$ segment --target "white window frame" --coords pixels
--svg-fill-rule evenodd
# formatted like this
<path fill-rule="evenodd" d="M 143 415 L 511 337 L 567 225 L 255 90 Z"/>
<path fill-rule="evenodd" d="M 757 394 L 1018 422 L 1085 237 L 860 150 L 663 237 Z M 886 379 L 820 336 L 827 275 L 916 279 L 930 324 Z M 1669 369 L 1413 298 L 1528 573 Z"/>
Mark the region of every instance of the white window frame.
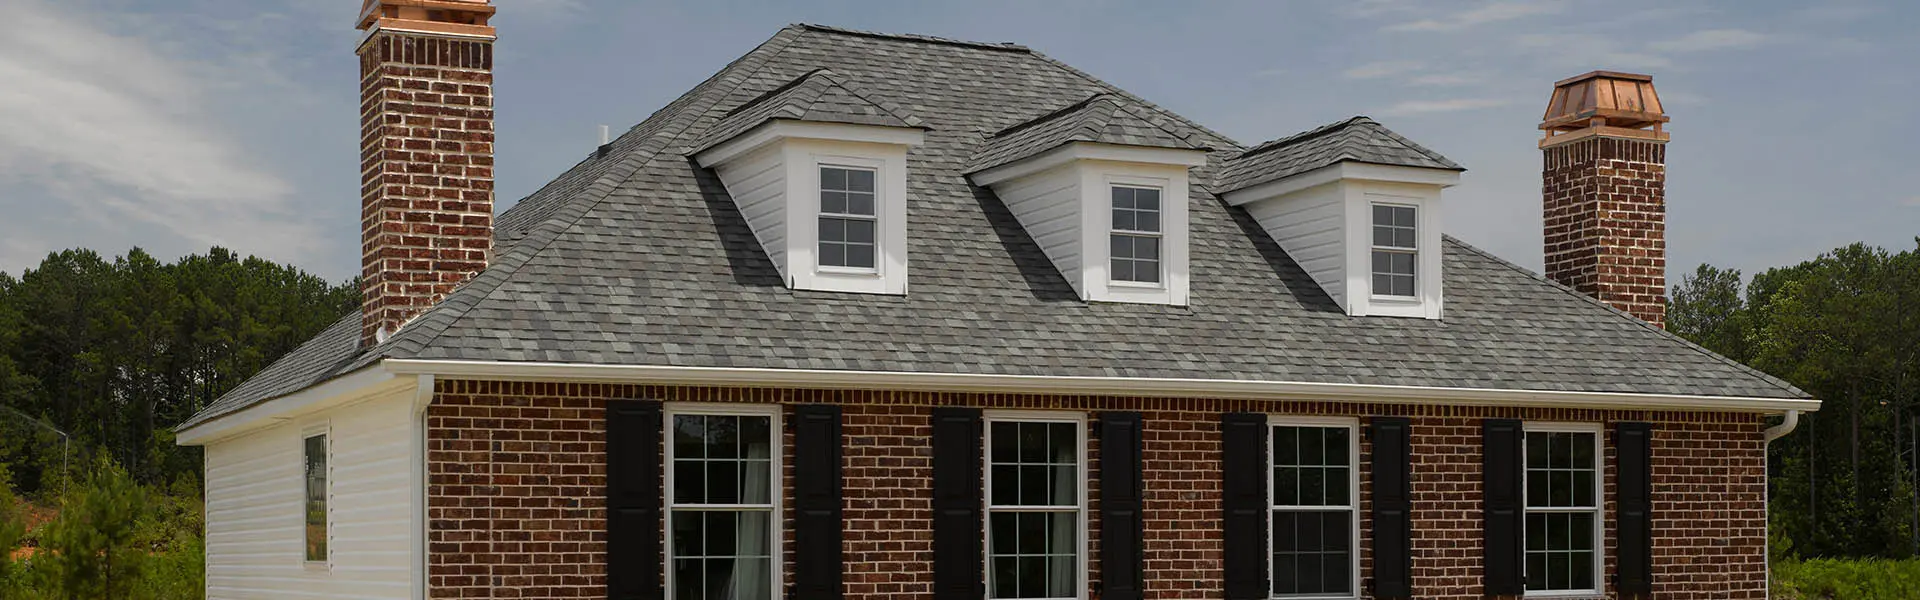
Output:
<path fill-rule="evenodd" d="M 335 511 L 334 492 L 336 463 L 330 421 L 303 427 L 299 435 L 300 491 L 299 509 L 297 513 L 300 535 L 300 555 L 305 569 L 311 571 L 330 571 L 335 548 Z M 306 468 L 307 461 L 306 450 L 307 442 L 316 437 L 323 438 L 323 457 L 326 461 L 325 488 L 322 493 L 326 504 L 324 530 L 326 546 L 326 556 L 319 560 L 307 558 L 307 516 L 308 486 Z"/>
<path fill-rule="evenodd" d="M 1527 517 L 1534 513 L 1590 513 L 1594 515 L 1593 552 L 1594 589 L 1525 591 L 1524 597 L 1590 597 L 1602 595 L 1606 586 L 1605 555 L 1606 541 L 1604 537 L 1606 513 L 1605 508 L 1606 463 L 1604 452 L 1605 437 L 1602 423 L 1564 422 L 1529 422 L 1522 423 L 1522 437 L 1520 462 L 1522 474 L 1520 483 L 1521 505 L 1521 568 L 1523 584 L 1528 577 L 1525 571 L 1527 560 L 1526 535 Z M 1528 446 L 1526 436 L 1533 433 L 1584 433 L 1593 435 L 1594 468 L 1593 503 L 1591 507 L 1542 507 L 1538 509 L 1530 506 L 1526 450 Z"/>
<path fill-rule="evenodd" d="M 1421 302 L 1423 277 L 1422 258 L 1424 248 L 1421 238 L 1424 226 L 1421 220 L 1423 211 L 1421 206 L 1415 203 L 1380 201 L 1375 200 L 1367 203 L 1367 248 L 1367 280 L 1369 287 L 1370 300 L 1376 303 L 1417 305 Z M 1412 295 L 1399 295 L 1385 294 L 1374 288 L 1373 281 L 1372 256 L 1378 252 L 1384 252 L 1411 255 L 1413 265 Z M 1372 215 L 1374 207 L 1404 208 L 1414 210 L 1414 245 L 1411 249 L 1397 246 L 1381 246 L 1376 244 L 1373 235 L 1374 228 L 1379 225 Z"/>
<path fill-rule="evenodd" d="M 726 510 L 765 510 L 769 512 L 768 526 L 770 562 L 768 578 L 770 583 L 769 599 L 780 600 L 783 583 L 783 558 L 781 542 L 785 534 L 785 524 L 782 511 L 784 435 L 782 405 L 681 402 L 670 402 L 663 405 L 661 426 L 664 462 L 662 499 L 663 503 L 662 523 L 664 527 L 662 554 L 664 562 L 661 566 L 666 597 L 674 597 L 674 565 L 672 521 L 674 509 L 707 511 Z M 768 505 L 751 505 L 677 504 L 673 497 L 675 444 L 672 439 L 674 417 L 685 415 L 714 416 L 769 416 L 769 473 L 771 478 Z"/>
<path fill-rule="evenodd" d="M 885 259 L 885 239 L 886 233 L 884 217 L 884 161 L 876 161 L 851 157 L 821 157 L 815 160 L 813 197 L 815 235 L 813 240 L 816 273 L 879 276 L 881 266 Z M 873 267 L 858 267 L 822 264 L 819 259 L 819 247 L 823 240 L 819 234 L 819 219 L 823 217 L 846 219 L 868 219 L 874 224 Z M 834 169 L 871 172 L 874 177 L 874 215 L 861 215 L 846 213 L 826 213 L 824 209 L 822 196 L 826 191 L 820 178 L 822 169 Z"/>
<path fill-rule="evenodd" d="M 1273 427 L 1288 427 L 1345 428 L 1349 430 L 1349 504 L 1346 508 L 1351 515 L 1350 538 L 1350 595 L 1279 595 L 1272 592 L 1272 574 L 1269 573 L 1269 596 L 1276 599 L 1293 600 L 1330 600 L 1359 598 L 1362 580 L 1360 561 L 1361 516 L 1360 511 L 1360 440 L 1359 419 L 1353 417 L 1287 415 L 1269 415 L 1267 426 L 1268 447 L 1262 461 L 1266 468 L 1266 485 L 1268 533 L 1264 559 L 1270 571 L 1273 558 L 1274 539 L 1273 514 L 1283 510 L 1308 511 L 1324 511 L 1335 510 L 1342 507 L 1277 505 L 1274 501 Z"/>
<path fill-rule="evenodd" d="M 992 564 L 991 515 L 996 511 L 1017 511 L 1050 512 L 1054 510 L 1023 506 L 995 506 L 992 502 L 993 495 L 992 458 L 992 432 L 994 423 L 1070 423 L 1075 425 L 1078 450 L 1075 455 L 1077 461 L 1078 493 L 1076 513 L 1078 543 L 1075 561 L 1078 567 L 1075 583 L 1075 595 L 1070 597 L 1020 600 L 1084 600 L 1087 596 L 1090 541 L 1088 519 L 1088 462 L 1089 422 L 1085 413 L 1061 411 L 989 410 L 982 413 L 981 465 L 984 488 L 982 499 L 982 556 L 986 571 L 983 575 L 985 590 L 984 599 L 993 600 L 991 582 Z"/>
<path fill-rule="evenodd" d="M 1155 261 L 1158 273 L 1155 282 L 1148 282 L 1118 279 L 1112 272 L 1111 262 L 1114 258 L 1109 251 L 1107 273 L 1109 286 L 1158 290 L 1166 288 L 1169 275 L 1167 252 L 1168 239 L 1167 196 L 1166 184 L 1164 180 L 1145 178 L 1115 176 L 1107 179 L 1105 208 L 1107 217 L 1107 247 L 1111 248 L 1112 236 L 1150 237 L 1157 241 L 1158 257 Z M 1160 207 L 1155 211 L 1159 224 L 1159 231 L 1121 230 L 1112 223 L 1112 213 L 1115 209 L 1112 198 L 1114 188 L 1126 188 L 1138 190 L 1152 190 L 1158 192 Z"/>

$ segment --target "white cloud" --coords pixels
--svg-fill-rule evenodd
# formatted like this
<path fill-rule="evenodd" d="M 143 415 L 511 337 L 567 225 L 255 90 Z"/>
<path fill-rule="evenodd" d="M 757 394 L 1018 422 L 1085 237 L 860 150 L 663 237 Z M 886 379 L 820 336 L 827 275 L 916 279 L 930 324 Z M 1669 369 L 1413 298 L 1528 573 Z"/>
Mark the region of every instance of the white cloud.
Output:
<path fill-rule="evenodd" d="M 1461 98 L 1442 100 L 1420 100 L 1404 101 L 1385 108 L 1379 112 L 1387 116 L 1404 116 L 1474 110 L 1504 106 L 1512 103 L 1512 99 L 1492 98 Z"/>
<path fill-rule="evenodd" d="M 1741 29 L 1713 29 L 1696 31 L 1675 39 L 1650 44 L 1651 49 L 1665 52 L 1684 53 L 1743 48 L 1758 45 L 1767 41 L 1767 37 L 1761 34 Z"/>
<path fill-rule="evenodd" d="M 1564 3 L 1538 1 L 1532 2 L 1496 1 L 1483 4 L 1477 7 L 1441 17 L 1400 23 L 1384 27 L 1382 31 L 1411 31 L 1444 32 L 1459 31 L 1482 25 L 1514 20 L 1532 16 L 1560 13 L 1565 9 Z"/>
<path fill-rule="evenodd" d="M 25 0 L 0 3 L 0 95 L 0 182 L 44 189 L 78 217 L 96 223 L 147 223 L 199 244 L 220 244 L 292 258 L 315 247 L 316 238 L 299 217 L 291 201 L 292 185 L 263 167 L 224 130 L 216 101 L 200 91 L 222 83 L 218 65 L 172 59 L 161 45 L 90 26 L 107 20 L 73 12 L 71 6 Z M 0 235 L 17 235 L 13 228 L 29 226 L 21 219 L 9 219 Z M 0 210 L 17 212 L 26 209 L 0 198 Z"/>
<path fill-rule="evenodd" d="M 1389 77 L 1404 74 L 1422 69 L 1425 65 L 1417 61 L 1377 61 L 1350 68 L 1342 73 L 1343 77 L 1350 79 L 1373 79 Z"/>

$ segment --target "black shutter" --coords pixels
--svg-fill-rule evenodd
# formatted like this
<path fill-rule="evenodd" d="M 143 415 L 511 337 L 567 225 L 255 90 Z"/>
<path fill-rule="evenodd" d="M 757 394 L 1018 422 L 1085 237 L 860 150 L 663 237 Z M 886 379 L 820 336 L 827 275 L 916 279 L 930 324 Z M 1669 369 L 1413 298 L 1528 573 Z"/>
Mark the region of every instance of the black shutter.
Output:
<path fill-rule="evenodd" d="M 932 412 L 933 477 L 934 595 L 935 600 L 979 600 L 984 596 L 983 539 L 982 426 L 980 409 L 959 407 L 935 407 Z"/>
<path fill-rule="evenodd" d="M 1270 554 L 1267 546 L 1268 530 L 1267 458 L 1266 453 L 1267 421 L 1265 415 L 1253 413 L 1224 413 L 1222 417 L 1222 475 L 1224 544 L 1223 573 L 1225 581 L 1225 595 L 1228 600 L 1263 600 L 1272 596 L 1267 572 Z"/>
<path fill-rule="evenodd" d="M 661 407 L 658 402 L 645 400 L 614 400 L 609 402 L 605 413 L 607 464 L 607 573 L 608 597 L 612 600 L 660 600 L 663 596 L 662 578 L 661 517 L 662 490 L 661 475 L 661 440 L 663 425 Z"/>
<path fill-rule="evenodd" d="M 1143 540 L 1144 534 L 1142 468 L 1142 417 L 1138 412 L 1104 412 L 1099 415 L 1100 441 L 1101 597 L 1105 600 L 1140 600 L 1142 596 L 1144 563 Z"/>
<path fill-rule="evenodd" d="M 1411 419 L 1404 417 L 1373 417 L 1371 421 L 1371 458 L 1370 469 L 1372 518 L 1373 580 L 1373 597 L 1385 599 L 1412 598 L 1411 579 L 1412 559 L 1410 549 L 1412 534 L 1411 520 L 1410 439 Z"/>
<path fill-rule="evenodd" d="M 1483 423 L 1484 533 L 1484 578 L 1485 592 L 1490 595 L 1516 595 L 1524 593 L 1523 558 L 1523 512 L 1521 487 L 1522 473 L 1523 432 L 1520 421 L 1509 419 L 1485 419 Z"/>
<path fill-rule="evenodd" d="M 1623 422 L 1617 424 L 1616 439 L 1618 512 L 1617 517 L 1618 570 L 1617 592 L 1624 597 L 1650 595 L 1652 590 L 1651 466 L 1651 425 L 1639 422 Z"/>
<path fill-rule="evenodd" d="M 837 405 L 804 405 L 796 408 L 794 417 L 795 571 L 793 598 L 804 600 L 837 600 L 843 597 L 842 506 L 842 461 L 841 408 Z"/>

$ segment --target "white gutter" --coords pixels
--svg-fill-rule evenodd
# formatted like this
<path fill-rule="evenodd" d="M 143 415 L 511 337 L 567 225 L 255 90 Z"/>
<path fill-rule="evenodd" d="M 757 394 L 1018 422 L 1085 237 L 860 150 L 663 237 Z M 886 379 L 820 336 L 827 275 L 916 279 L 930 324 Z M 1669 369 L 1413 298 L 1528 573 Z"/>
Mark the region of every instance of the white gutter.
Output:
<path fill-rule="evenodd" d="M 411 384 L 412 380 L 398 381 L 390 370 L 376 366 L 369 366 L 290 394 L 276 397 L 176 432 L 176 444 L 189 446 L 200 445 L 299 417 L 320 410 L 355 402 Z"/>
<path fill-rule="evenodd" d="M 1769 398 L 1435 387 L 1415 386 L 1164 378 L 1042 376 L 792 369 L 644 366 L 405 359 L 386 359 L 382 365 L 394 375 L 432 374 L 440 377 L 517 381 L 617 382 L 662 384 L 792 388 L 1003 393 L 1038 393 L 1140 397 L 1196 397 L 1240 399 L 1448 405 L 1453 406 L 1529 406 L 1536 407 L 1633 410 L 1710 410 L 1776 414 L 1818 410 L 1818 400 Z"/>
<path fill-rule="evenodd" d="M 427 420 L 426 413 L 433 400 L 435 391 L 435 376 L 431 374 L 418 375 L 418 382 L 410 413 L 413 437 L 410 467 L 411 500 L 414 504 L 410 516 L 410 527 L 414 541 L 413 554 L 410 564 L 412 584 L 412 599 L 417 600 L 426 600 L 428 535 L 427 502 Z"/>
<path fill-rule="evenodd" d="M 1770 454 L 1770 443 L 1794 431 L 1799 423 L 1800 411 L 1791 409 L 1785 413 L 1782 423 L 1768 428 L 1763 433 L 1763 515 L 1768 525 L 1766 529 L 1768 542 L 1763 560 L 1764 572 L 1771 589 L 1771 562 L 1770 501 L 1771 495 L 1770 474 L 1764 466 L 1765 457 Z"/>

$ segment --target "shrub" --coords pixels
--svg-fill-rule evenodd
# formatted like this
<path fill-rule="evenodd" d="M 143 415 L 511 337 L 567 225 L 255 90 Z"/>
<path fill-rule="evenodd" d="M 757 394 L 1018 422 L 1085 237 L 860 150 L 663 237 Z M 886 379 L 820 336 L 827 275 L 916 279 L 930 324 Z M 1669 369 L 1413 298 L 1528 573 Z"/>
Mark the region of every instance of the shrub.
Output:
<path fill-rule="evenodd" d="M 1852 559 L 1813 559 L 1804 561 L 1780 561 L 1773 564 L 1773 572 L 1775 597 L 1790 600 L 1911 600 L 1920 588 L 1920 560 Z"/>

